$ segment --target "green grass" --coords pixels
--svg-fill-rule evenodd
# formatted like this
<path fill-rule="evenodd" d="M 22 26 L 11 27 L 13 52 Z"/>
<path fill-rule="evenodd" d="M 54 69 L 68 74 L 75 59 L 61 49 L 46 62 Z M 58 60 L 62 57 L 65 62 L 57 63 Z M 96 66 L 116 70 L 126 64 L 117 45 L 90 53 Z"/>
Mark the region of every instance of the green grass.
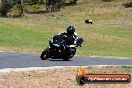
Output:
<path fill-rule="evenodd" d="M 72 25 L 76 27 L 78 35 L 84 38 L 84 42 L 83 47 L 77 49 L 77 55 L 82 55 L 107 56 L 128 57 L 132 57 L 132 27 L 130 26 L 100 26 L 95 24 L 132 24 L 132 15 L 128 13 L 132 12 L 132 8 L 125 8 L 121 5 L 127 2 L 130 2 L 130 0 L 118 0 L 111 2 L 98 2 L 101 0 L 80 0 L 78 5 L 74 6 L 69 6 L 67 7 L 63 10 L 59 12 L 48 13 L 42 14 L 25 14 L 25 16 L 20 18 L 0 18 L 0 50 L 12 50 L 19 51 L 36 52 L 40 52 L 45 48 L 48 46 L 48 39 L 49 39 L 54 35 L 66 30 L 66 28 L 70 25 Z M 83 22 L 86 18 L 90 18 L 94 21 L 94 25 L 88 25 Z"/>
<path fill-rule="evenodd" d="M 132 32 L 131 27 L 103 27 L 101 26 L 95 27 L 96 26 L 89 28 L 84 29 L 85 35 L 82 36 L 86 39 L 87 39 L 84 44 L 84 46 L 80 49 L 84 52 L 79 51 L 81 52 L 78 53 L 87 55 L 90 54 L 88 55 L 93 55 L 110 56 L 122 56 L 129 57 L 127 56 L 131 57 L 132 55 Z M 86 34 L 87 32 L 87 36 Z"/>

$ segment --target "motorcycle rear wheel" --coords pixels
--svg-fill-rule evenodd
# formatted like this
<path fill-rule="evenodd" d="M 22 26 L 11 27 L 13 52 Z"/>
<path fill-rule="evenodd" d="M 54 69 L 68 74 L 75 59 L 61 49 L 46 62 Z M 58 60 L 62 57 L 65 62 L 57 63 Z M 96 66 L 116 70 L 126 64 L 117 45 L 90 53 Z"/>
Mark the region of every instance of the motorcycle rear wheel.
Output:
<path fill-rule="evenodd" d="M 40 58 L 43 60 L 45 60 L 49 59 L 50 55 L 49 54 L 49 50 L 50 52 L 49 48 L 46 48 L 41 54 Z"/>

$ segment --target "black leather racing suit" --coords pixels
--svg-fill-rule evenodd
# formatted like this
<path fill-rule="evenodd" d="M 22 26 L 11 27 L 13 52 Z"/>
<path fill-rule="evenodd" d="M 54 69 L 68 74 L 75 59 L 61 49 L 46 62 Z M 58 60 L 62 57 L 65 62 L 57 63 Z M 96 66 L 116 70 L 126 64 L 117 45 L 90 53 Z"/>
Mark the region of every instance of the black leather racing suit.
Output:
<path fill-rule="evenodd" d="M 78 38 L 77 33 L 74 33 L 74 34 L 70 36 L 65 32 L 57 34 L 60 35 L 64 35 L 65 37 L 65 41 L 66 45 L 69 45 L 67 46 L 72 45 L 76 45 L 77 40 Z"/>

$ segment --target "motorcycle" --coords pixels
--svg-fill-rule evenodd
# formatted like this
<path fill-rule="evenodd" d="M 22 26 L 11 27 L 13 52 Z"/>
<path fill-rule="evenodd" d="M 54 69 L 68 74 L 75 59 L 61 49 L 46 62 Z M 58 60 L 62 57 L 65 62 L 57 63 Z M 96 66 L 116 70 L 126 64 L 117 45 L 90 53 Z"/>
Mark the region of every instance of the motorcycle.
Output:
<path fill-rule="evenodd" d="M 57 35 L 53 37 L 49 40 L 49 47 L 48 47 L 42 52 L 40 57 L 42 60 L 46 60 L 50 58 L 53 59 L 63 59 L 64 61 L 68 61 L 75 55 L 76 51 L 76 47 L 80 46 L 81 47 L 83 40 L 82 38 L 78 38 L 76 41 L 76 45 L 67 45 L 66 42 L 68 40 L 66 40 L 64 35 Z"/>

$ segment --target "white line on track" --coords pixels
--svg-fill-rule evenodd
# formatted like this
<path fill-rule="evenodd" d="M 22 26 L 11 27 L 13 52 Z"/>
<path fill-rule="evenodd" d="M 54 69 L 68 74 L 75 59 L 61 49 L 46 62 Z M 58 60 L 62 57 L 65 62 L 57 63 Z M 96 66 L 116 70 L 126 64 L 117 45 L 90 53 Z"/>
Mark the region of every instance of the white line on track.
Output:
<path fill-rule="evenodd" d="M 10 68 L 0 69 L 0 73 L 8 73 L 13 71 L 17 72 L 22 71 L 27 71 L 40 70 L 46 70 L 58 68 L 62 68 L 71 67 L 75 67 L 75 68 L 79 66 L 52 66 L 50 67 L 35 67 L 21 68 Z"/>
<path fill-rule="evenodd" d="M 67 67 L 76 68 L 80 66 L 51 66 L 49 67 L 35 67 L 21 68 L 10 68 L 0 69 L 0 73 L 8 73 L 13 71 L 16 72 L 27 71 L 40 70 L 45 70 L 56 69 L 60 68 L 58 69 L 63 68 L 69 68 Z M 89 65 L 87 66 L 81 66 L 84 67 L 88 67 L 89 66 L 94 67 L 98 68 L 96 67 L 101 67 L 112 66 L 116 67 L 119 66 L 123 66 L 121 65 L 91 65 L 93 66 Z M 129 66 L 128 64 L 127 66 Z"/>

